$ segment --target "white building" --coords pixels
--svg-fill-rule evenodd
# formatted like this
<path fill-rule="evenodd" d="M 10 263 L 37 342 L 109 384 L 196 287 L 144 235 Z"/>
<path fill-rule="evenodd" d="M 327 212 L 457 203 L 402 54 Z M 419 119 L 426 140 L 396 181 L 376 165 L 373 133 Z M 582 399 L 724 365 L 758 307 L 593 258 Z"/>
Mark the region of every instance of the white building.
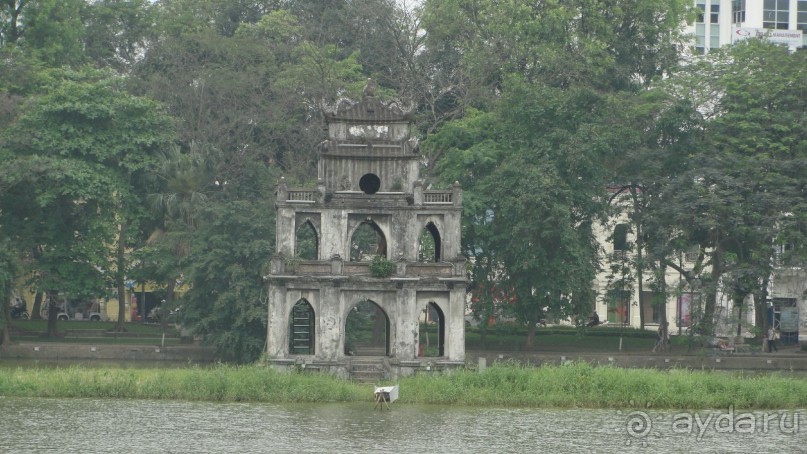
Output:
<path fill-rule="evenodd" d="M 702 11 L 698 16 L 695 23 L 689 27 L 689 31 L 694 37 L 696 50 L 701 53 L 754 36 L 765 35 L 772 41 L 782 43 L 793 49 L 807 45 L 805 34 L 807 30 L 807 0 L 696 0 L 696 7 Z"/>
<path fill-rule="evenodd" d="M 608 225 L 595 225 L 594 232 L 603 253 L 601 258 L 602 269 L 594 284 L 597 295 L 595 309 L 601 321 L 618 326 L 641 327 L 643 314 L 645 329 L 656 330 L 662 318 L 662 306 L 658 300 L 661 294 L 649 271 L 643 271 L 641 290 L 635 264 L 636 254 L 636 234 L 627 214 L 630 207 L 630 196 L 625 193 L 617 195 L 613 189 L 614 199 L 612 203 L 623 208 L 622 213 L 612 217 Z M 770 280 L 767 307 L 773 319 L 774 327 L 780 330 L 783 342 L 791 343 L 807 339 L 807 270 L 800 268 L 776 266 Z M 692 320 L 691 315 L 698 313 L 701 291 L 691 288 L 682 274 L 672 267 L 667 267 L 665 274 L 666 294 L 666 317 L 671 334 L 686 334 Z M 715 313 L 717 335 L 724 337 L 736 337 L 739 324 L 743 336 L 752 336 L 756 318 L 753 295 L 746 296 L 741 308 L 735 306 L 729 295 L 718 292 Z M 675 263 L 685 270 L 691 270 L 699 256 L 696 250 L 681 255 Z"/>

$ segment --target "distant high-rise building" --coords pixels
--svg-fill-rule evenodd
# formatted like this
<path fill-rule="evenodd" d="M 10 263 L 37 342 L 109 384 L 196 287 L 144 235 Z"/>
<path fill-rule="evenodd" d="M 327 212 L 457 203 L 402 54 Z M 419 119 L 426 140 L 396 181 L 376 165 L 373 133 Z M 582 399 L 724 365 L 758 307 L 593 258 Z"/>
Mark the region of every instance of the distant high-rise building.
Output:
<path fill-rule="evenodd" d="M 807 0 L 696 0 L 696 6 L 700 11 L 695 22 L 690 28 L 690 32 L 694 35 L 696 52 L 703 53 L 751 37 L 763 35 L 772 41 L 784 44 L 793 49 L 806 46 L 805 33 L 807 29 Z"/>

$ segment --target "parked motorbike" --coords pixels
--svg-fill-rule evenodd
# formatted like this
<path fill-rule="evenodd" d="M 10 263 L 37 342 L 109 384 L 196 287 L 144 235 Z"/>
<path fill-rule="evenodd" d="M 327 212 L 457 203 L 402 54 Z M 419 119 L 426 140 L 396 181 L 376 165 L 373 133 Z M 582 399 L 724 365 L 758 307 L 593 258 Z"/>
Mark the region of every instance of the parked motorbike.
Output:
<path fill-rule="evenodd" d="M 21 319 L 26 320 L 30 318 L 27 309 L 26 305 L 24 301 L 19 298 L 14 305 L 10 309 L 10 314 L 13 319 Z"/>

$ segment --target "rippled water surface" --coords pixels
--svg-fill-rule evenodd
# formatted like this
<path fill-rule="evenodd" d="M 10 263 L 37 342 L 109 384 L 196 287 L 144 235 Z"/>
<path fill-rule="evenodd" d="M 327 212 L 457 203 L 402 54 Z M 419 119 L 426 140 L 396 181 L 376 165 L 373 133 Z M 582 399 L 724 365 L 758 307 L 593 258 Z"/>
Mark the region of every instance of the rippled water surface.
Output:
<path fill-rule="evenodd" d="M 293 405 L 94 399 L 0 398 L 0 411 L 3 427 L 0 431 L 0 452 L 57 452 L 61 453 L 154 452 L 194 453 L 199 452 L 338 452 L 342 453 L 365 452 L 447 453 L 508 452 L 746 452 L 794 453 L 807 452 L 807 412 L 758 412 L 751 414 L 727 409 L 695 415 L 683 412 L 640 410 L 583 410 L 478 408 L 392 404 L 391 411 L 377 411 L 370 400 L 364 404 L 297 404 Z M 714 425 L 722 415 L 723 427 Z M 692 423 L 687 433 L 687 415 Z"/>

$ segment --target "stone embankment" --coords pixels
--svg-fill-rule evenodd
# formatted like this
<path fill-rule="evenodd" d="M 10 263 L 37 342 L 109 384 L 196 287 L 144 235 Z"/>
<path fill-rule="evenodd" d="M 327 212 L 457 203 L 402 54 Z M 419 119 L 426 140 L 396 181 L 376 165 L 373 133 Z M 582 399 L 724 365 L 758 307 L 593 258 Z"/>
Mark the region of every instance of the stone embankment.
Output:
<path fill-rule="evenodd" d="M 198 363 L 211 362 L 217 359 L 214 348 L 205 346 L 193 345 L 180 345 L 162 346 L 158 343 L 153 345 L 101 344 L 85 344 L 42 342 L 21 342 L 0 348 L 0 360 L 69 361 L 75 361 L 79 362 L 96 360 L 103 361 L 116 361 L 179 362 Z"/>
<path fill-rule="evenodd" d="M 682 368 L 704 370 L 803 371 L 807 372 L 807 353 L 797 348 L 782 349 L 778 352 L 770 353 L 727 353 L 712 351 L 704 351 L 690 354 L 676 353 L 596 353 L 576 352 L 572 353 L 554 352 L 538 352 L 534 353 L 512 352 L 468 351 L 465 357 L 469 361 L 477 365 L 479 358 L 484 358 L 487 365 L 500 361 L 510 361 L 522 364 L 538 365 L 547 364 L 558 365 L 568 361 L 582 361 L 597 365 L 610 365 L 629 368 L 650 368 L 661 369 Z"/>

